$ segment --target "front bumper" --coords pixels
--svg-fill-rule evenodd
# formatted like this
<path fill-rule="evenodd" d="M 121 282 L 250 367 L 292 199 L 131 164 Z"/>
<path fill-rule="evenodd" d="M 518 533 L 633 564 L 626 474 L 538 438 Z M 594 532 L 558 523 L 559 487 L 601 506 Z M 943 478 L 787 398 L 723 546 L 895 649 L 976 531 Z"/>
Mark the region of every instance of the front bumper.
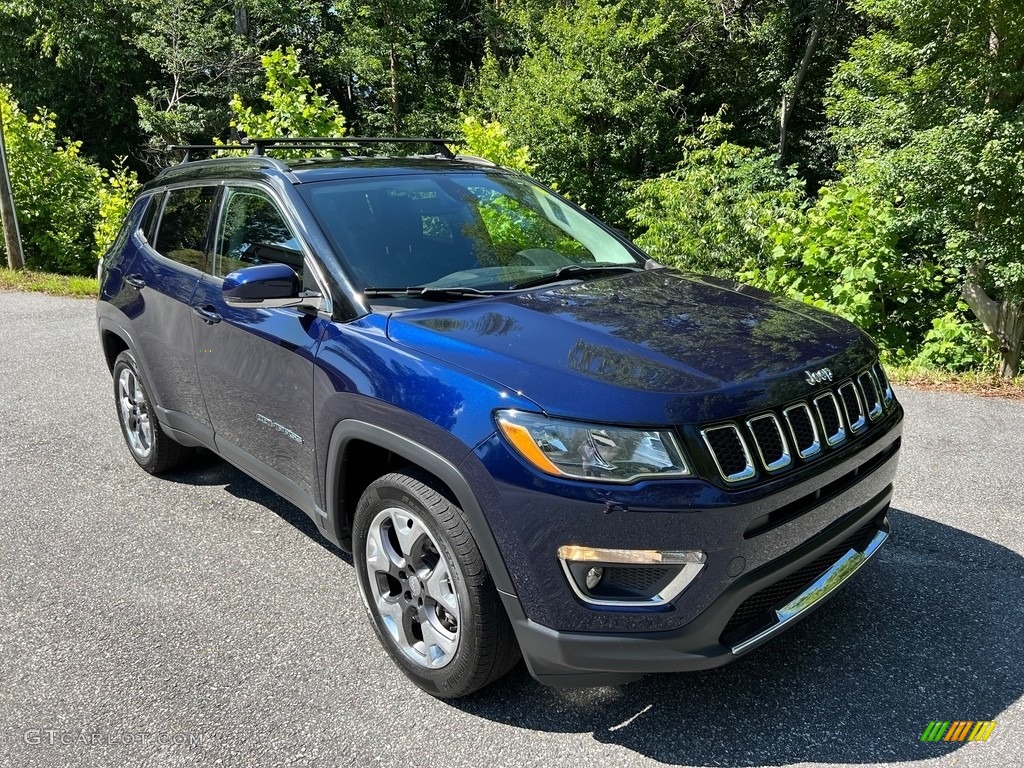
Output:
<path fill-rule="evenodd" d="M 901 440 L 902 410 L 898 409 L 852 449 L 821 462 L 791 480 L 731 493 L 700 484 L 653 483 L 609 490 L 606 497 L 567 497 L 535 482 L 532 487 L 500 472 L 513 466 L 496 453 L 497 445 L 482 446 L 482 461 L 497 481 L 499 503 L 488 509 L 488 518 L 518 594 L 502 595 L 530 672 L 542 682 L 565 687 L 623 683 L 647 673 L 694 670 L 721 665 L 761 644 L 813 610 L 877 551 L 889 534 L 888 511 Z M 678 598 L 658 609 L 594 609 L 573 595 L 554 555 L 559 543 L 626 548 L 698 549 L 707 553 L 707 567 Z"/>
<path fill-rule="evenodd" d="M 585 687 L 627 683 L 647 673 L 690 671 L 718 667 L 762 644 L 815 610 L 881 548 L 891 532 L 887 514 L 892 492 L 888 489 L 795 551 L 737 580 L 717 601 L 693 621 L 678 630 L 658 632 L 605 634 L 558 631 L 532 621 L 523 615 L 517 600 L 506 600 L 524 658 L 532 675 L 542 683 L 560 687 Z M 751 618 L 737 627 L 735 618 L 742 607 Z M 763 606 L 763 610 L 751 612 L 748 606 Z M 785 584 L 798 584 L 795 589 L 785 590 Z"/>

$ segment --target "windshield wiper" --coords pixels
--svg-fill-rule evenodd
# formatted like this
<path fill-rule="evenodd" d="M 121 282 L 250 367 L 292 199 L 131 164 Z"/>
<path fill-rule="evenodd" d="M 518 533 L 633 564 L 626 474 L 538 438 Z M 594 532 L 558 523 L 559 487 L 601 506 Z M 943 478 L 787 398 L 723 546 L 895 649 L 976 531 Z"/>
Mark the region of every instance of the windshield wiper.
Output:
<path fill-rule="evenodd" d="M 644 267 L 637 265 L 589 265 L 571 264 L 559 268 L 553 273 L 514 284 L 512 289 L 523 289 L 558 282 L 565 279 L 580 278 L 638 271 L 643 271 Z"/>
<path fill-rule="evenodd" d="M 369 298 L 378 297 L 387 297 L 406 296 L 431 300 L 459 299 L 472 298 L 483 298 L 499 293 L 504 293 L 508 291 L 498 290 L 490 290 L 486 291 L 469 287 L 458 287 L 444 288 L 424 286 L 413 286 L 400 288 L 384 288 L 368 287 L 363 290 L 363 294 Z"/>
<path fill-rule="evenodd" d="M 436 287 L 429 285 L 389 288 L 367 287 L 362 291 L 367 298 L 382 297 L 411 297 L 429 300 L 446 300 L 480 298 L 509 293 L 524 289 L 569 279 L 639 271 L 643 271 L 644 267 L 637 265 L 587 265 L 571 264 L 559 268 L 553 273 L 516 283 L 506 289 L 480 289 L 466 286 Z"/>

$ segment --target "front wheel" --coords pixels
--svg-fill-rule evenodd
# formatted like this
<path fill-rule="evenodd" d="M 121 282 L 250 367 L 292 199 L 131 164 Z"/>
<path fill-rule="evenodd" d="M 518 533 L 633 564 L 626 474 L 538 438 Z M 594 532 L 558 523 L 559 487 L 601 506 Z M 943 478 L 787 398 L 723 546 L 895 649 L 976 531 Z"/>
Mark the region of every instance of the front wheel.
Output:
<path fill-rule="evenodd" d="M 520 658 L 512 629 L 492 581 L 460 508 L 438 491 L 431 477 L 412 471 L 388 474 L 371 484 L 360 499 L 354 518 L 354 563 L 361 594 L 375 632 L 394 661 L 412 681 L 431 694 L 443 698 L 455 698 L 475 692 L 507 673 Z"/>

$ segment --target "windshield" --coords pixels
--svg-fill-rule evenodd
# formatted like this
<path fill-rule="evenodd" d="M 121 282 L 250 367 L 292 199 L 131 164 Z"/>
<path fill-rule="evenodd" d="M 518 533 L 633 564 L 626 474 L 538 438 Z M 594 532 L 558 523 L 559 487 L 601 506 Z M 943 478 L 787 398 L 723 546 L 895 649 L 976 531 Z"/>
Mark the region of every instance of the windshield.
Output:
<path fill-rule="evenodd" d="M 300 190 L 359 289 L 405 288 L 415 286 L 435 288 L 469 288 L 481 291 L 511 289 L 558 273 L 568 279 L 580 268 L 612 266 L 640 267 L 641 260 L 597 223 L 545 189 L 523 178 L 500 173 L 404 175 L 301 184 Z"/>

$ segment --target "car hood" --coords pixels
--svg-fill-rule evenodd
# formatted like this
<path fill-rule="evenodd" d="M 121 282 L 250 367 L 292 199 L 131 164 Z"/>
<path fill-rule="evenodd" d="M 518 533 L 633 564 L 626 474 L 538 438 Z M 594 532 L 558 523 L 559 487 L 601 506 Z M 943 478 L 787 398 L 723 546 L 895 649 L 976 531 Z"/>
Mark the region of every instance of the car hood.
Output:
<path fill-rule="evenodd" d="M 616 422 L 679 423 L 726 418 L 806 395 L 810 390 L 805 373 L 829 366 L 836 380 L 868 364 L 877 351 L 866 335 L 844 319 L 750 287 L 664 268 L 432 308 L 394 313 L 388 322 L 388 335 L 394 342 L 473 371 L 531 399 L 547 412 Z"/>

